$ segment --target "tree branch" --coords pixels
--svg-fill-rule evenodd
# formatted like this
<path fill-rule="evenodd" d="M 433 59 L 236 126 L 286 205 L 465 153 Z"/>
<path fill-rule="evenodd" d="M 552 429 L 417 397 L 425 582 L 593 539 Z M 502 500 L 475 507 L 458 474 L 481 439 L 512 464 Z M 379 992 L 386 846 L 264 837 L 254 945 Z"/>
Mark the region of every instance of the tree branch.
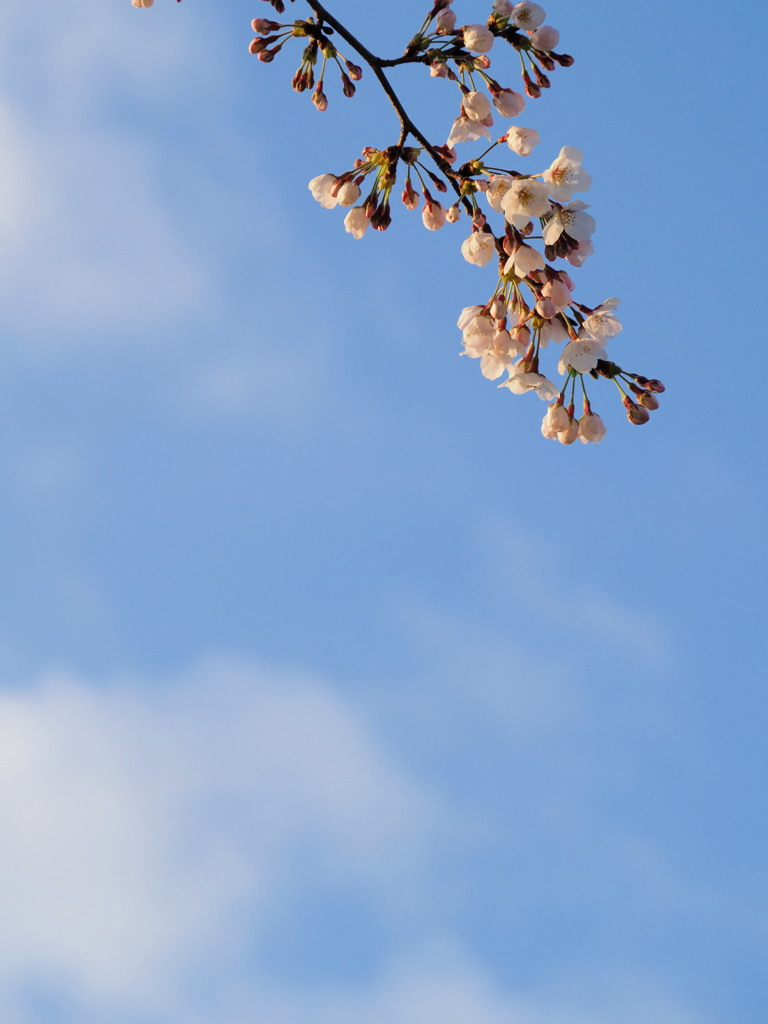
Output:
<path fill-rule="evenodd" d="M 382 69 L 407 63 L 426 63 L 426 56 L 405 56 L 392 60 L 384 60 L 371 53 L 346 27 L 330 14 L 319 0 L 307 0 L 308 5 L 315 13 L 320 21 L 326 22 L 341 36 L 370 67 L 397 114 L 401 125 L 401 132 L 398 146 L 402 148 L 409 134 L 413 136 L 429 154 L 436 165 L 449 181 L 457 195 L 461 198 L 462 194 L 456 174 L 451 167 L 413 122 Z"/>

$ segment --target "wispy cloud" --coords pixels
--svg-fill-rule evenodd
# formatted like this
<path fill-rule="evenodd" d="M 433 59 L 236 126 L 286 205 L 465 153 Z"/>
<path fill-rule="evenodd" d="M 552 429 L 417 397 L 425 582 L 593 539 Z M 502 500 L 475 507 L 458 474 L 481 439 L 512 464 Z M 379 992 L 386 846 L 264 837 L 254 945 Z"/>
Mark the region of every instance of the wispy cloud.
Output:
<path fill-rule="evenodd" d="M 9 985 L 52 977 L 83 995 L 150 1001 L 196 966 L 255 938 L 266 925 L 275 907 L 329 876 L 369 878 L 385 892 L 389 882 L 420 869 L 423 842 L 436 811 L 431 795 L 389 757 L 359 714 L 319 680 L 264 671 L 248 665 L 219 661 L 172 681 L 121 681 L 99 689 L 76 677 L 51 673 L 23 692 L 5 693 L 0 703 L 0 886 L 4 911 L 0 924 L 0 971 Z"/>

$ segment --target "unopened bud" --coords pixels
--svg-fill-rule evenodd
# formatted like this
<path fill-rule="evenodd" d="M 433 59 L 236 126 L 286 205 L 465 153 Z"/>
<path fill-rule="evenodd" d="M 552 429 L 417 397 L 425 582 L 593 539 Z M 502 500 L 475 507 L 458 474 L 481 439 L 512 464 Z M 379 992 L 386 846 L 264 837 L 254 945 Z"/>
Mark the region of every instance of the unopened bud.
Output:
<path fill-rule="evenodd" d="M 446 220 L 450 223 L 456 223 L 460 218 L 460 208 L 458 202 L 450 207 L 446 211 Z"/>
<path fill-rule="evenodd" d="M 362 68 L 346 59 L 345 63 L 350 77 L 353 81 L 357 81 L 361 80 L 363 73 Z"/>
<path fill-rule="evenodd" d="M 355 87 L 351 79 L 346 73 L 342 72 L 341 74 L 343 87 L 343 95 L 350 98 L 354 96 L 356 91 Z"/>
<path fill-rule="evenodd" d="M 252 19 L 251 27 L 255 34 L 262 35 L 266 35 L 277 30 L 281 27 L 280 24 L 269 19 L 259 18 Z"/>
<path fill-rule="evenodd" d="M 531 98 L 539 98 L 541 95 L 541 89 L 538 84 L 534 83 L 526 69 L 522 75 L 524 83 L 524 92 Z"/>
<path fill-rule="evenodd" d="M 406 208 L 412 210 L 417 208 L 420 204 L 420 200 L 410 181 L 408 179 L 402 194 L 402 201 Z"/>
<path fill-rule="evenodd" d="M 629 397 L 625 396 L 623 400 L 623 404 L 626 410 L 629 422 L 636 425 L 641 425 L 647 423 L 650 418 L 650 414 L 648 410 L 642 406 L 632 401 Z"/>
<path fill-rule="evenodd" d="M 638 399 L 639 404 L 649 410 L 655 410 L 659 408 L 659 402 L 655 395 L 650 392 L 643 392 Z"/>

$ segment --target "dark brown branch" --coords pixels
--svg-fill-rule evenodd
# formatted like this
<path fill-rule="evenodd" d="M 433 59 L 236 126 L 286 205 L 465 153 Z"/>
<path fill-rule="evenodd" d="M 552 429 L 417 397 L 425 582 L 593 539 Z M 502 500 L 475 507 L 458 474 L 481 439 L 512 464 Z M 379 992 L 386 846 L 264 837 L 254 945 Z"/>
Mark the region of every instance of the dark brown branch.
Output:
<path fill-rule="evenodd" d="M 308 5 L 315 13 L 319 20 L 331 26 L 370 67 L 397 114 L 401 125 L 401 132 L 398 146 L 402 148 L 409 134 L 413 136 L 426 150 L 436 165 L 450 182 L 457 195 L 461 197 L 462 193 L 455 173 L 448 162 L 443 158 L 410 118 L 398 96 L 382 69 L 408 63 L 426 63 L 426 55 L 405 55 L 398 59 L 385 60 L 374 55 L 341 23 L 329 13 L 319 0 L 307 0 Z"/>

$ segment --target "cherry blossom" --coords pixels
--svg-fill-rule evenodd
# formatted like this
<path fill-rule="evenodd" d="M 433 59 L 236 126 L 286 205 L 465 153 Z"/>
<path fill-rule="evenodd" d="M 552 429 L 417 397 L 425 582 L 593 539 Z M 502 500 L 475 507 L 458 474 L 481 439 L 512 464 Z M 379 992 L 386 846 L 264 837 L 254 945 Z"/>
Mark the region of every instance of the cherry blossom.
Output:
<path fill-rule="evenodd" d="M 540 133 L 534 129 L 529 129 L 519 126 L 513 126 L 507 131 L 506 140 L 509 147 L 520 156 L 528 156 L 540 140 Z"/>
<path fill-rule="evenodd" d="M 331 174 L 324 174 L 314 178 L 309 182 L 308 186 L 313 196 L 324 208 L 331 209 L 337 205 L 338 201 L 337 197 L 332 192 L 337 180 L 335 176 Z"/>
<path fill-rule="evenodd" d="M 612 298 L 607 300 L 595 309 L 584 322 L 583 330 L 594 338 L 601 341 L 616 335 L 622 330 L 622 326 L 614 312 L 620 303 L 618 299 Z"/>
<path fill-rule="evenodd" d="M 543 22 L 546 16 L 545 10 L 539 5 L 528 0 L 515 5 L 511 13 L 511 20 L 517 27 L 526 30 L 530 30 L 538 28 Z"/>
<path fill-rule="evenodd" d="M 533 100 L 552 85 L 549 73 L 574 63 L 571 55 L 555 52 L 561 36 L 538 3 L 494 0 L 488 23 L 459 26 L 451 0 L 432 0 L 430 12 L 399 58 L 378 58 L 340 23 L 319 0 L 289 0 L 310 9 L 312 15 L 285 23 L 255 17 L 249 51 L 263 63 L 271 63 L 290 41 L 299 41 L 300 63 L 290 83 L 296 92 L 306 92 L 317 111 L 326 112 L 332 99 L 331 76 L 339 75 L 341 96 L 354 98 L 366 65 L 398 114 L 399 130 L 383 149 L 366 146 L 341 174 L 322 173 L 308 182 L 313 198 L 326 209 L 344 208 L 344 229 L 355 238 L 390 227 L 395 196 L 407 210 L 417 209 L 423 196 L 422 223 L 430 232 L 467 217 L 473 227 L 460 246 L 464 260 L 480 268 L 491 267 L 496 277 L 486 301 L 464 307 L 456 323 L 462 335 L 462 354 L 478 362 L 482 375 L 491 381 L 507 375 L 497 386 L 517 395 L 531 391 L 550 404 L 541 426 L 543 436 L 563 444 L 600 443 L 607 433 L 602 419 L 592 412 L 588 391 L 595 381 L 609 381 L 617 388 L 630 423 L 642 425 L 659 406 L 662 383 L 624 370 L 609 358 L 605 345 L 622 330 L 613 297 L 595 307 L 576 300 L 573 280 L 563 267 L 580 267 L 594 250 L 590 238 L 597 227 L 586 203 L 572 197 L 592 185 L 579 149 L 565 145 L 550 166 L 527 174 L 508 166 L 509 154 L 529 158 L 540 140 L 539 131 L 516 124 L 492 141 L 493 114 L 516 119 L 527 106 L 524 94 Z M 461 107 L 444 145 L 429 140 L 395 90 L 388 75 L 405 64 L 417 64 L 461 93 Z M 563 378 L 560 387 L 541 372 L 549 344 L 560 345 L 558 369 Z M 520 93 L 505 83 L 504 55 L 516 54 L 522 64 Z M 482 153 L 457 160 L 456 145 L 482 142 Z M 578 386 L 585 412 L 578 420 L 573 411 Z M 278 14 L 284 15 L 288 0 L 267 0 Z M 152 7 L 154 0 L 132 0 L 134 7 Z M 429 190 L 448 195 L 442 203 Z M 493 77 L 489 52 L 495 46 Z"/>
<path fill-rule="evenodd" d="M 567 344 L 563 350 L 558 369 L 560 373 L 564 374 L 570 370 L 574 370 L 578 373 L 583 374 L 588 373 L 595 368 L 599 359 L 606 359 L 606 352 L 604 346 L 595 338 L 580 336 Z"/>
<path fill-rule="evenodd" d="M 491 115 L 491 104 L 487 96 L 483 93 L 476 91 L 469 91 L 464 96 L 462 102 L 462 106 L 465 113 L 470 120 L 483 122 L 489 126 L 487 119 L 491 117 L 490 124 L 493 123 Z"/>
<path fill-rule="evenodd" d="M 555 398 L 558 393 L 556 385 L 538 372 L 526 370 L 523 363 L 517 363 L 510 368 L 510 375 L 508 379 L 498 386 L 507 388 L 515 394 L 523 394 L 530 391 L 535 392 L 541 400 L 548 402 Z"/>
<path fill-rule="evenodd" d="M 545 261 L 543 255 L 534 248 L 524 244 L 517 247 L 512 253 L 506 263 L 503 272 L 508 273 L 512 272 L 520 278 L 526 277 L 531 271 L 545 266 Z"/>
<path fill-rule="evenodd" d="M 567 412 L 562 403 L 558 401 L 549 406 L 542 422 L 541 431 L 544 437 L 551 439 L 557 439 L 557 435 L 568 428 L 569 422 L 569 417 Z"/>
<path fill-rule="evenodd" d="M 475 231 L 462 244 L 461 250 L 464 257 L 469 263 L 482 267 L 488 264 L 496 254 L 496 241 L 493 233 L 482 231 Z"/>
<path fill-rule="evenodd" d="M 563 233 L 578 242 L 587 242 L 596 228 L 595 220 L 591 215 L 583 212 L 590 207 L 581 201 L 577 200 L 564 207 L 557 206 L 553 207 L 553 214 L 545 223 L 543 229 L 543 237 L 546 245 L 554 245 Z"/>
<path fill-rule="evenodd" d="M 507 220 L 516 227 L 525 227 L 531 217 L 541 217 L 546 215 L 550 212 L 551 204 L 548 197 L 547 185 L 533 178 L 521 177 L 514 180 L 503 196 L 501 203 L 504 214 Z"/>
<path fill-rule="evenodd" d="M 578 434 L 579 440 L 584 443 L 598 443 L 602 441 L 606 434 L 606 427 L 600 416 L 587 410 L 579 421 Z"/>
<path fill-rule="evenodd" d="M 355 238 L 360 240 L 370 226 L 371 221 L 363 207 L 353 207 L 348 213 L 344 221 L 345 230 Z"/>
<path fill-rule="evenodd" d="M 454 121 L 451 131 L 446 143 L 447 146 L 452 147 L 461 142 L 473 142 L 483 138 L 490 139 L 490 132 L 488 127 L 481 121 L 468 118 L 463 114 Z"/>
<path fill-rule="evenodd" d="M 484 54 L 490 51 L 493 45 L 494 39 L 493 35 L 486 25 L 468 25 L 463 27 L 463 38 L 465 47 L 472 52 Z"/>
<path fill-rule="evenodd" d="M 571 201 L 574 192 L 589 190 L 592 181 L 591 176 L 580 166 L 584 156 L 577 148 L 565 145 L 561 150 L 559 155 L 551 165 L 543 174 L 543 178 L 549 187 L 549 193 L 554 200 L 567 203 Z"/>

